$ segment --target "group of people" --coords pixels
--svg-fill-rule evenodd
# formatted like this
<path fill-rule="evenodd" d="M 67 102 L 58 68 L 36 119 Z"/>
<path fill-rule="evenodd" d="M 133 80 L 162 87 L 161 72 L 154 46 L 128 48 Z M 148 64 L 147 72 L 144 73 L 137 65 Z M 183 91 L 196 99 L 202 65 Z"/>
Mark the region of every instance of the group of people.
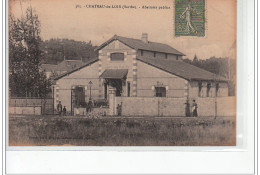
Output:
<path fill-rule="evenodd" d="M 62 109 L 62 105 L 60 100 L 57 106 L 57 110 L 60 117 L 62 113 L 64 117 L 65 115 L 66 117 L 66 107 L 65 105 Z M 198 113 L 197 110 L 198 106 L 195 100 L 193 100 L 191 108 L 192 110 L 192 117 L 198 117 Z M 92 111 L 93 105 L 92 101 L 90 100 L 88 104 L 87 103 L 86 112 L 88 113 Z M 118 104 L 117 109 L 117 115 L 120 116 L 121 116 L 122 110 L 122 105 Z M 188 107 L 189 109 L 189 106 Z"/>
<path fill-rule="evenodd" d="M 65 117 L 66 115 L 66 110 L 67 112 L 66 107 L 65 105 L 62 109 L 62 105 L 60 100 L 57 106 L 57 110 L 60 117 L 62 113 Z"/>
<path fill-rule="evenodd" d="M 67 112 L 66 106 L 62 107 L 61 101 L 59 101 L 59 103 L 57 105 L 57 111 L 60 117 L 61 115 L 65 116 L 68 114 L 66 114 Z M 92 111 L 93 105 L 92 101 L 90 100 L 87 105 L 86 108 L 86 112 L 88 113 Z"/>

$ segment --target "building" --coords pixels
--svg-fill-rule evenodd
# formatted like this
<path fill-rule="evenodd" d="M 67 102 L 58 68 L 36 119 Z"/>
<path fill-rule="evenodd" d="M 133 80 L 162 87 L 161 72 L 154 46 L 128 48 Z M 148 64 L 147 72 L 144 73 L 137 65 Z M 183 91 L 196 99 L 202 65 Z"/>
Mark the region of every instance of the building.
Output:
<path fill-rule="evenodd" d="M 104 100 L 108 98 L 108 91 L 110 87 L 116 88 L 116 96 L 133 97 L 162 97 L 173 98 L 190 97 L 188 98 L 203 97 L 228 96 L 228 90 L 227 79 L 214 74 L 182 61 L 184 54 L 165 44 L 157 43 L 148 41 L 148 34 L 143 34 L 141 40 L 118 36 L 116 35 L 98 47 L 99 58 L 91 59 L 83 65 L 77 68 L 56 77 L 55 94 L 55 105 L 60 101 L 67 107 L 68 112 L 72 107 L 83 105 L 91 98 L 95 100 Z"/>
<path fill-rule="evenodd" d="M 83 65 L 84 65 L 84 61 L 83 63 L 82 60 L 68 60 L 64 59 L 63 61 L 58 64 L 41 64 L 40 69 L 41 71 L 45 72 L 47 78 L 50 78 L 52 76 L 57 76 L 61 74 L 65 73 L 74 69 Z"/>

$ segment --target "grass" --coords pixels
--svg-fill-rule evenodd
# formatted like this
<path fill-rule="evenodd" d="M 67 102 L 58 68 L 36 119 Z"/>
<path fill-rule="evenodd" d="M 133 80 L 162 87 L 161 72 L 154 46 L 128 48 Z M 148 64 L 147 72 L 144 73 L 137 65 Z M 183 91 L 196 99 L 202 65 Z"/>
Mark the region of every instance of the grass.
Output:
<path fill-rule="evenodd" d="M 18 116 L 20 117 L 9 116 L 9 146 L 23 146 L 36 145 L 40 146 L 53 145 L 93 146 L 221 146 L 232 146 L 236 144 L 236 128 L 235 119 L 230 117 L 217 117 L 217 120 L 212 117 L 184 118 L 168 118 L 150 117 L 132 118 L 120 117 L 89 118 L 69 117 L 57 117 L 43 116 L 39 117 L 27 116 Z"/>

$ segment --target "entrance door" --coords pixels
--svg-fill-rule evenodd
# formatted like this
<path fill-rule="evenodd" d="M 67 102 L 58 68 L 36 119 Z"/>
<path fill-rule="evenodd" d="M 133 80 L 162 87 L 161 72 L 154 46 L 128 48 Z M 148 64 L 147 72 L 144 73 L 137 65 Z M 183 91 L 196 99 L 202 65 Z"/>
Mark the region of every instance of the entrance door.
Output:
<path fill-rule="evenodd" d="M 122 92 L 122 80 L 118 79 L 110 79 L 110 85 L 116 89 L 116 96 L 121 96 Z"/>

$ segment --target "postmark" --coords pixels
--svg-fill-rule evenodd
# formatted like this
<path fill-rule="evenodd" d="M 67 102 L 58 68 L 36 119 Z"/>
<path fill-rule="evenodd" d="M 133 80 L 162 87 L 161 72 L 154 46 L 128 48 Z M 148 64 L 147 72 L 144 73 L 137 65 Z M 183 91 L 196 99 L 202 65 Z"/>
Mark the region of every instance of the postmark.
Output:
<path fill-rule="evenodd" d="M 185 36 L 201 37 L 205 37 L 206 29 L 206 23 L 205 14 L 206 10 L 205 5 L 205 0 L 175 0 L 175 9 L 174 13 L 175 17 L 175 21 L 174 26 L 175 30 L 174 34 L 176 37 Z"/>

